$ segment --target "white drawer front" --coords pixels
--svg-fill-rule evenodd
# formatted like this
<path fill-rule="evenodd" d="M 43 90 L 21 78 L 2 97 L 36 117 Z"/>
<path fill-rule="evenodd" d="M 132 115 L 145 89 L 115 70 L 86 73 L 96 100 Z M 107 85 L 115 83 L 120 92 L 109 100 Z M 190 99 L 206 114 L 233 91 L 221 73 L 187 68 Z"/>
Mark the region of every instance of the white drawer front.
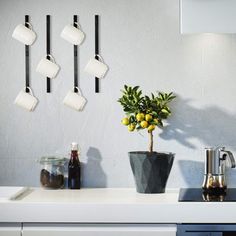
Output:
<path fill-rule="evenodd" d="M 79 226 L 80 225 L 61 225 L 47 226 L 33 225 L 35 226 L 25 225 L 23 228 L 23 236 L 176 236 L 176 225 L 130 225 L 103 225 L 102 226 L 96 225 L 86 225 L 88 226 L 83 225 Z"/>
<path fill-rule="evenodd" d="M 0 236 L 21 236 L 21 226 L 20 224 L 16 225 L 12 224 L 0 224 Z"/>

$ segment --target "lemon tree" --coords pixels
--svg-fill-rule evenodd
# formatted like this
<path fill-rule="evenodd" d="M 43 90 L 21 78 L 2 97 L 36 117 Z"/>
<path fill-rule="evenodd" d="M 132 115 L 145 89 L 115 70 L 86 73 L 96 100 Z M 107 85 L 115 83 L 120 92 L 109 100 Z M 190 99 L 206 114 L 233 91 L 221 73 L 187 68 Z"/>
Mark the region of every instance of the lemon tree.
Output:
<path fill-rule="evenodd" d="M 156 127 L 163 127 L 163 120 L 168 118 L 171 114 L 171 110 L 169 104 L 176 96 L 172 93 L 166 93 L 158 92 L 156 95 L 151 92 L 151 96 L 143 95 L 141 89 L 137 86 L 133 87 L 125 85 L 123 90 L 121 90 L 123 96 L 119 98 L 118 101 L 121 104 L 126 115 L 122 120 L 122 124 L 126 126 L 130 132 L 142 130 L 147 130 L 149 137 L 149 151 L 153 153 L 153 132 Z"/>

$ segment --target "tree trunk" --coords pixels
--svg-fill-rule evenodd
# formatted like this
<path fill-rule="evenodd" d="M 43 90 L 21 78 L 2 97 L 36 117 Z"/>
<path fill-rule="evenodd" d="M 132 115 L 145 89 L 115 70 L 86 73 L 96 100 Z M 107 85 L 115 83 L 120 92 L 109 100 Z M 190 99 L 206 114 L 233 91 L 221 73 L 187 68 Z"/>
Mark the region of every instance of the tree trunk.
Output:
<path fill-rule="evenodd" d="M 149 152 L 152 153 L 153 151 L 153 134 L 151 130 L 149 133 Z"/>

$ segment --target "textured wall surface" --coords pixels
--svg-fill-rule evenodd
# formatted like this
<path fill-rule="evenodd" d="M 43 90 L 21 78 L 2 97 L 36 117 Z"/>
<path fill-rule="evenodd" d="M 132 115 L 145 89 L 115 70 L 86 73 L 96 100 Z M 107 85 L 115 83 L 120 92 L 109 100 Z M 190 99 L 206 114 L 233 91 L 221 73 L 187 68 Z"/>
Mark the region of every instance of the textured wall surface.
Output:
<path fill-rule="evenodd" d="M 176 159 L 168 183 L 168 187 L 199 186 L 202 181 L 204 152 L 205 146 L 225 145 L 236 153 L 236 100 L 235 96 L 236 86 L 236 37 L 232 35 L 203 34 L 199 35 L 179 35 L 179 0 L 59 0 L 0 0 L 0 83 L 0 185 L 19 185 L 38 186 L 40 165 L 35 161 L 44 155 L 57 154 L 68 154 L 71 141 L 77 141 L 81 148 L 81 160 L 83 164 L 83 185 L 90 187 L 133 187 L 134 183 L 129 164 L 127 151 L 147 150 L 147 133 L 129 133 L 120 123 L 123 113 L 117 101 L 124 83 L 131 85 L 140 85 L 147 94 L 153 91 L 172 91 L 179 96 L 173 104 L 173 114 L 164 131 L 155 131 L 154 146 L 157 151 L 170 151 L 176 153 Z M 62 105 L 63 98 L 73 84 L 73 47 L 60 38 L 60 32 L 65 25 L 71 22 L 73 14 L 78 14 L 81 26 L 86 35 L 86 39 L 79 51 L 80 59 L 80 87 L 88 102 L 83 112 L 76 112 Z M 35 95 L 40 101 L 35 112 L 29 113 L 12 104 L 14 99 L 24 85 L 24 46 L 10 37 L 17 24 L 24 23 L 24 14 L 29 14 L 34 28 L 38 35 L 37 40 L 31 48 L 30 66 L 31 84 Z M 94 94 L 94 79 L 82 71 L 88 60 L 94 53 L 94 15 L 97 13 L 101 15 L 101 53 L 110 68 L 107 77 L 103 80 L 100 94 Z M 52 15 L 52 53 L 61 68 L 59 75 L 52 83 L 52 94 L 45 94 L 45 79 L 35 72 L 36 65 L 45 54 L 45 14 Z M 236 170 L 228 171 L 230 177 L 229 184 L 236 187 Z"/>

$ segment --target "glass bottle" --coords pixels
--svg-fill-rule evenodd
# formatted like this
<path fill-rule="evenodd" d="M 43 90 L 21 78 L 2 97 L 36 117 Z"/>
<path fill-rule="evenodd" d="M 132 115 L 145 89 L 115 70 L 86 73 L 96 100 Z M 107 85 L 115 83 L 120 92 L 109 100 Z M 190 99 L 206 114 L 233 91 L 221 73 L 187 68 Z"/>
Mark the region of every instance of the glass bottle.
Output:
<path fill-rule="evenodd" d="M 73 189 L 80 189 L 80 163 L 78 153 L 78 144 L 74 142 L 71 145 L 71 155 L 70 160 L 68 166 L 68 188 Z"/>

